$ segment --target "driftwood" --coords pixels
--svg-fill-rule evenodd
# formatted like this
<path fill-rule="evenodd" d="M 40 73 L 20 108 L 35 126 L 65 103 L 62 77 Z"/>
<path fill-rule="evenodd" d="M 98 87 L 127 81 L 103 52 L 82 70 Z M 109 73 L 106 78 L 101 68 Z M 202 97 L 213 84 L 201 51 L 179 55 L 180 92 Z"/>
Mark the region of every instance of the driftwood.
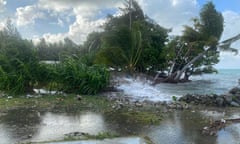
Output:
<path fill-rule="evenodd" d="M 215 136 L 216 136 L 218 131 L 225 128 L 227 125 L 234 123 L 240 123 L 240 118 L 236 119 L 225 119 L 217 120 L 211 123 L 210 122 L 210 126 L 205 126 L 202 130 L 202 134 L 206 135 Z"/>

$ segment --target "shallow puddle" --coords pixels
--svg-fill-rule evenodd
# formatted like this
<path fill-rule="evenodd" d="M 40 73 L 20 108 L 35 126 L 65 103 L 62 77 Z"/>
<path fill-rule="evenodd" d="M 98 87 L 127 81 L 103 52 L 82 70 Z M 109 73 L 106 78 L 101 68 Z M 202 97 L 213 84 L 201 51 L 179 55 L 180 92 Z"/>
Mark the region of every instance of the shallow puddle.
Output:
<path fill-rule="evenodd" d="M 218 119 L 222 117 L 227 117 L 231 118 L 239 116 L 239 113 L 230 114 L 226 115 L 225 113 L 212 111 L 201 111 L 197 112 L 191 111 L 178 111 L 167 114 L 164 120 L 159 125 L 153 126 L 145 126 L 132 123 L 129 126 L 127 117 L 115 119 L 104 114 L 91 112 L 84 112 L 72 114 L 73 113 L 62 113 L 42 112 L 31 109 L 20 109 L 10 111 L 5 115 L 1 117 L 0 128 L 0 135 L 1 143 L 5 144 L 30 141 L 33 142 L 57 140 L 63 139 L 65 134 L 73 132 L 83 132 L 95 135 L 101 132 L 114 132 L 120 134 L 120 136 L 128 136 L 133 135 L 148 136 L 151 140 L 157 144 L 173 143 L 176 144 L 217 144 L 234 143 L 238 143 L 240 140 L 240 124 L 233 124 L 220 131 L 216 137 L 212 136 L 205 136 L 201 135 L 201 129 L 209 123 L 209 119 Z M 118 113 L 113 113 L 113 115 L 118 115 Z"/>

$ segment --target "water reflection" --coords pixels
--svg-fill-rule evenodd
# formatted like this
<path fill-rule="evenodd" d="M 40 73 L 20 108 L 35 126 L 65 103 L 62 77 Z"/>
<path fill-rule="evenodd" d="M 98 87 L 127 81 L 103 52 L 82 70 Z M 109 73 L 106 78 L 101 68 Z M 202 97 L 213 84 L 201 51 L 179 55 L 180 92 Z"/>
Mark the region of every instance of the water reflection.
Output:
<path fill-rule="evenodd" d="M 41 141 L 60 140 L 64 138 L 64 134 L 75 132 L 83 132 L 95 135 L 101 132 L 107 131 L 111 130 L 106 125 L 103 115 L 101 114 L 89 112 L 84 112 L 79 114 L 55 113 L 45 112 L 47 113 L 37 111 L 32 109 L 20 109 L 9 111 L 6 115 L 1 117 L 0 126 L 0 143 L 15 143 L 23 141 L 31 141 L 36 142 Z"/>
<path fill-rule="evenodd" d="M 74 132 L 83 132 L 91 134 L 98 134 L 99 132 L 106 131 L 107 129 L 105 125 L 104 119 L 102 115 L 90 112 L 86 112 L 78 115 L 57 114 L 51 113 L 47 113 L 42 117 L 41 124 L 39 131 L 33 138 L 32 140 L 34 141 L 51 140 L 62 139 L 64 134 Z"/>
<path fill-rule="evenodd" d="M 2 124 L 0 124 L 0 137 L 1 143 L 5 144 L 10 143 L 14 143 L 16 140 L 12 138 L 10 133 L 7 131 L 6 132 L 6 127 Z"/>
<path fill-rule="evenodd" d="M 156 143 L 164 143 L 185 144 L 193 144 L 191 143 L 198 144 L 214 144 L 216 140 L 215 141 L 215 137 L 210 137 L 202 136 L 201 133 L 201 124 L 199 124 L 202 118 L 197 114 L 192 114 L 188 112 L 183 112 L 181 113 L 174 113 L 168 118 L 161 122 L 159 126 L 151 128 L 149 134 L 146 134 Z"/>
<path fill-rule="evenodd" d="M 143 126 L 130 121 L 128 116 L 122 117 L 118 112 L 104 115 L 100 113 L 86 112 L 72 114 L 66 113 L 62 113 L 40 112 L 36 110 L 28 109 L 18 109 L 20 110 L 9 111 L 6 115 L 1 117 L 0 126 L 0 143 L 6 144 L 9 143 L 24 142 L 29 141 L 34 142 L 56 140 L 64 138 L 64 134 L 74 132 L 83 132 L 91 134 L 97 134 L 105 131 L 118 133 L 122 136 L 135 135 L 149 136 L 156 144 L 173 144 L 215 144 L 236 143 L 240 141 L 240 124 L 233 124 L 227 127 L 223 130 L 219 132 L 217 137 L 205 136 L 201 135 L 201 128 L 207 124 L 206 119 L 217 117 L 225 117 L 232 118 L 233 114 L 227 113 L 219 113 L 211 111 L 210 112 L 204 111 L 197 112 L 183 111 L 178 111 L 171 113 L 157 126 Z"/>
<path fill-rule="evenodd" d="M 6 115 L 1 118 L 1 127 L 0 126 L 1 137 L 6 137 L 2 139 L 4 140 L 7 141 L 15 141 L 27 139 L 31 138 L 38 130 L 38 126 L 40 122 L 39 112 L 37 110 L 31 109 L 20 109 L 16 110 L 13 110 L 9 111 Z"/>

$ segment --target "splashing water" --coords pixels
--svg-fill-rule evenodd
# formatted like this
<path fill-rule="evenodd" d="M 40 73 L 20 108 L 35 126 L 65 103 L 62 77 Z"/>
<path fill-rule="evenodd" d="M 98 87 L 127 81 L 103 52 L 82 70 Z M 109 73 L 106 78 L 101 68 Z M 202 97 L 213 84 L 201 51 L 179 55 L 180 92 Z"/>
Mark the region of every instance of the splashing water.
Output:
<path fill-rule="evenodd" d="M 178 98 L 186 94 L 222 94 L 227 93 L 230 89 L 238 85 L 238 80 L 240 77 L 240 70 L 219 70 L 219 74 L 211 74 L 199 76 L 193 76 L 191 81 L 192 82 L 175 84 L 161 83 L 155 86 L 151 85 L 152 82 L 143 77 L 136 77 L 138 78 L 130 77 L 118 77 L 119 84 L 116 88 L 123 90 L 123 93 L 127 96 L 136 100 L 142 101 L 147 100 L 156 102 L 163 101 L 169 102 L 173 100 L 173 96 L 174 97 Z"/>

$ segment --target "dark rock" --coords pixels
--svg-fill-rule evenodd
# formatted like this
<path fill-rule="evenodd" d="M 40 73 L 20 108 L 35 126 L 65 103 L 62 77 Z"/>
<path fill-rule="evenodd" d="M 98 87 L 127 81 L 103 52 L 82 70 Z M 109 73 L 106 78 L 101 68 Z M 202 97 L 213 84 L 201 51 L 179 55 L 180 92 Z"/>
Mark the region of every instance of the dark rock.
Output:
<path fill-rule="evenodd" d="M 220 107 L 224 106 L 224 99 L 222 97 L 218 97 L 217 96 L 216 101 L 217 106 L 221 106 Z"/>
<path fill-rule="evenodd" d="M 32 139 L 32 134 L 30 134 L 26 137 L 30 139 L 31 137 Z"/>
<path fill-rule="evenodd" d="M 235 97 L 233 97 L 233 101 L 239 104 L 240 104 L 240 99 L 239 99 Z"/>
<path fill-rule="evenodd" d="M 82 99 L 83 98 L 79 95 L 76 96 L 76 97 L 78 101 L 81 101 Z"/>
<path fill-rule="evenodd" d="M 233 100 L 233 99 L 232 95 L 224 95 L 223 97 L 226 102 L 226 103 L 231 104 L 231 103 Z"/>
<path fill-rule="evenodd" d="M 102 90 L 102 92 L 119 92 L 123 90 L 120 90 L 113 86 L 109 86 L 111 87 L 107 87 Z"/>
<path fill-rule="evenodd" d="M 240 88 L 239 87 L 235 87 L 228 92 L 231 94 L 240 94 Z"/>

